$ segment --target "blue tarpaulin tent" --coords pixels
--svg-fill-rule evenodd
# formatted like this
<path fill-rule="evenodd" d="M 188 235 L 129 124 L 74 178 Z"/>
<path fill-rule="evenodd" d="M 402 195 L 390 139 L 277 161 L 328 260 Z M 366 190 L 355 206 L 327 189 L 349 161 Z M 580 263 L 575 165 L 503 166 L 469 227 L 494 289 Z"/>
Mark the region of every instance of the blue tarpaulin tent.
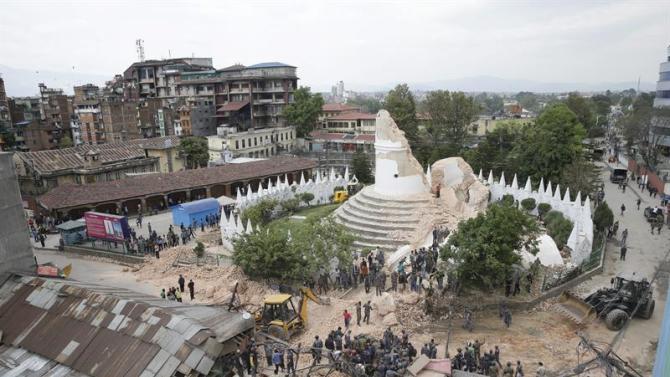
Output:
<path fill-rule="evenodd" d="M 220 211 L 220 205 L 216 198 L 207 198 L 177 205 L 172 207 L 172 212 L 173 224 L 178 227 L 182 224 L 186 227 L 193 224 L 196 220 L 199 227 L 204 220 L 206 216 L 218 215 Z"/>

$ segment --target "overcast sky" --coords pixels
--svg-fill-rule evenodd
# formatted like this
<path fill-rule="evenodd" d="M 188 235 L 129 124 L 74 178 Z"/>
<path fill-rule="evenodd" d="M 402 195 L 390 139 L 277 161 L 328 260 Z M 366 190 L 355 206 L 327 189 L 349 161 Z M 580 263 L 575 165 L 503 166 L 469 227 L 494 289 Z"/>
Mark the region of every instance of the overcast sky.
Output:
<path fill-rule="evenodd" d="M 246 65 L 267 61 L 280 61 L 297 66 L 302 85 L 308 85 L 318 90 L 328 89 L 336 80 L 344 80 L 348 88 L 404 82 L 423 82 L 483 75 L 548 82 L 596 82 L 657 81 L 658 63 L 664 60 L 670 39 L 670 1 L 618 2 L 566 1 L 279 1 L 151 1 L 91 0 L 78 2 L 50 0 L 38 1 L 25 0 L 11 1 L 0 0 L 0 64 L 18 68 L 64 71 L 111 75 L 121 72 L 136 59 L 135 39 L 143 38 L 147 58 L 162 58 L 194 55 L 214 58 L 215 67 L 224 67 L 238 62 Z"/>

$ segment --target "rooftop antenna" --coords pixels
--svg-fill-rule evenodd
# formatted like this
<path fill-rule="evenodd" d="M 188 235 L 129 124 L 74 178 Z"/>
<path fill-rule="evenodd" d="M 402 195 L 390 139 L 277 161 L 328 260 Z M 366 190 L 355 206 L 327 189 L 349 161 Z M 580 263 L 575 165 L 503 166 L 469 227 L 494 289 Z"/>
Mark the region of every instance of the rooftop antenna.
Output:
<path fill-rule="evenodd" d="M 141 39 L 137 39 L 136 42 L 136 47 L 138 58 L 138 59 L 140 62 L 144 62 L 145 60 L 144 46 L 143 45 L 144 41 Z"/>

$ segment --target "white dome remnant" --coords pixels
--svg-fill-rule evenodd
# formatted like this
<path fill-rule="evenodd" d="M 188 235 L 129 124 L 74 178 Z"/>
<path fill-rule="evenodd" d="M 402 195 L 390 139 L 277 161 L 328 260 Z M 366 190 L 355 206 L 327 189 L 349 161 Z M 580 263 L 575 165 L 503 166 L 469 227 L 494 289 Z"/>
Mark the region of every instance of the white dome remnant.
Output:
<path fill-rule="evenodd" d="M 549 235 L 543 234 L 537 238 L 538 244 L 538 252 L 536 255 L 532 255 L 528 250 L 524 250 L 519 253 L 522 258 L 522 264 L 526 267 L 528 267 L 538 259 L 543 266 L 562 266 L 565 264 L 558 248 L 555 242 Z"/>

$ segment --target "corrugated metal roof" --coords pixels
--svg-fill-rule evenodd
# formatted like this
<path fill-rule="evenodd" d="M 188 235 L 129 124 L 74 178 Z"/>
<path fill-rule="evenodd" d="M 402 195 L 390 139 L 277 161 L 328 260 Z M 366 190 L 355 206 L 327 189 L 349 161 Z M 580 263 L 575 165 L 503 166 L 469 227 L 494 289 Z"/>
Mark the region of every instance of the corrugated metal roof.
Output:
<path fill-rule="evenodd" d="M 241 315 L 212 307 L 189 306 L 142 295 L 131 291 L 72 281 L 15 276 L 0 286 L 0 330 L 3 334 L 3 342 L 12 346 L 3 350 L 12 353 L 4 358 L 0 347 L 0 375 L 29 376 L 45 376 L 52 371 L 55 376 L 66 375 L 102 377 L 171 376 L 177 371 L 188 373 L 195 370 L 206 375 L 224 348 L 222 342 L 235 342 L 235 336 L 254 328 L 253 320 L 244 320 Z M 13 347 L 22 347 L 33 355 L 29 362 L 16 355 Z M 28 370 L 33 371 L 28 374 L 21 374 Z M 71 374 L 72 369 L 79 372 Z"/>

